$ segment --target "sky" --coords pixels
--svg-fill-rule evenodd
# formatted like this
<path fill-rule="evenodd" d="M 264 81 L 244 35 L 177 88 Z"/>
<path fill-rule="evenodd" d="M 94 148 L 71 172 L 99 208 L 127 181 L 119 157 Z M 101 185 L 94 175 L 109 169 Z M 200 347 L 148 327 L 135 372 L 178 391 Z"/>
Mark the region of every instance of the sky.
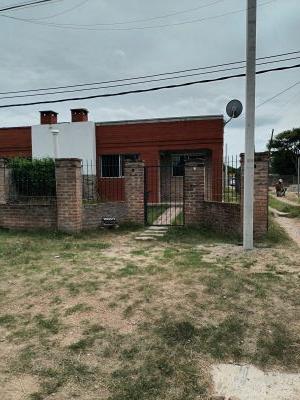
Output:
<path fill-rule="evenodd" d="M 1 52 L 0 75 L 0 92 L 12 91 L 104 81 L 198 67 L 202 67 L 246 59 L 246 27 L 246 0 L 133 0 L 58 0 L 49 4 L 0 13 L 0 46 Z M 239 78 L 221 82 L 216 82 L 175 89 L 103 99 L 97 99 L 46 105 L 39 105 L 16 108 L 0 109 L 0 126 L 13 126 L 34 125 L 39 123 L 39 111 L 51 109 L 59 113 L 59 122 L 70 121 L 70 108 L 84 107 L 90 111 L 89 119 L 97 122 L 113 120 L 208 115 L 225 114 L 227 103 L 232 99 L 239 99 L 245 106 L 245 78 Z M 300 0 L 258 0 L 257 39 L 257 58 L 299 50 Z M 256 151 L 264 151 L 273 129 L 277 133 L 300 126 L 300 84 L 257 109 L 256 116 Z M 300 80 L 300 68 L 288 71 L 278 72 L 257 76 L 256 100 L 257 106 Z M 224 142 L 228 144 L 228 153 L 234 155 L 244 151 L 244 134 L 245 117 L 244 112 L 241 117 L 226 125 Z M 0 99 L 0 105 L 37 100 L 112 92 L 118 89 L 102 89 L 89 92 L 62 94 L 42 97 L 11 99 Z M 26 0 L 0 0 L 0 7 L 21 4 Z M 206 77 L 196 77 L 178 79 L 177 83 Z M 211 78 L 237 72 L 212 73 Z M 297 64 L 300 60 L 290 60 L 281 64 L 288 65 Z M 145 85 L 161 85 L 165 82 Z"/>

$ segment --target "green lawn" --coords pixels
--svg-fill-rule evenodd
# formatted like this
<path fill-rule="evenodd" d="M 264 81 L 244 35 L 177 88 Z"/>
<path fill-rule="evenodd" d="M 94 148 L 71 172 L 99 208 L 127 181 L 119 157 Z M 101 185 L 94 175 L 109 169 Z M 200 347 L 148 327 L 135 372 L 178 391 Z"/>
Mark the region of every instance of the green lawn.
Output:
<path fill-rule="evenodd" d="M 21 399 L 28 400 L 64 399 L 97 400 L 208 400 L 211 395 L 210 365 L 220 362 L 250 362 L 262 368 L 300 371 L 300 312 L 299 258 L 295 249 L 284 243 L 284 233 L 273 223 L 264 247 L 251 252 L 243 252 L 236 237 L 229 237 L 201 228 L 173 228 L 163 239 L 148 243 L 134 241 L 136 233 L 129 229 L 104 230 L 72 236 L 55 233 L 23 233 L 0 231 L 0 374 L 1 400 Z"/>

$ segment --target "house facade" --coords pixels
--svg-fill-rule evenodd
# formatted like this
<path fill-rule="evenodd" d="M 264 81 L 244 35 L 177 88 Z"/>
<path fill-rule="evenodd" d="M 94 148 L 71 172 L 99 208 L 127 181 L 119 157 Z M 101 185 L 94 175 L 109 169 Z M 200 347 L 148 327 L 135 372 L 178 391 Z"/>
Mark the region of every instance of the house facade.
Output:
<path fill-rule="evenodd" d="M 210 172 L 209 176 L 212 181 L 216 191 L 222 171 L 223 149 L 224 123 L 223 115 L 149 119 L 125 121 L 100 122 L 96 123 L 88 120 L 88 111 L 84 109 L 71 109 L 71 123 L 58 123 L 58 113 L 51 111 L 41 111 L 40 116 L 40 125 L 26 127 L 0 128 L 0 157 L 30 157 L 39 158 L 48 157 L 67 158 L 79 158 L 83 160 L 84 168 L 89 169 L 86 173 L 95 175 L 100 193 L 109 182 L 110 188 L 107 193 L 109 200 L 122 200 L 124 193 L 122 186 L 124 171 L 124 159 L 137 160 L 143 160 L 146 166 L 160 166 L 159 174 L 152 178 L 154 188 L 151 195 L 154 203 L 163 200 L 167 195 L 164 191 L 164 180 L 168 180 L 174 188 L 180 188 L 183 179 L 184 161 L 196 158 L 202 158 Z"/>

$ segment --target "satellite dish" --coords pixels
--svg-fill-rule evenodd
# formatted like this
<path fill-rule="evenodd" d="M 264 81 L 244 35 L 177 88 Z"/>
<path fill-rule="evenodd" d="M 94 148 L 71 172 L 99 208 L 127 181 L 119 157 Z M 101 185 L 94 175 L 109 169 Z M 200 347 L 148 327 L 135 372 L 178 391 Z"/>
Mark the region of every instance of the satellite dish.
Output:
<path fill-rule="evenodd" d="M 238 118 L 241 114 L 243 110 L 243 106 L 241 102 L 239 100 L 235 99 L 233 100 L 231 100 L 227 105 L 226 110 L 227 114 L 230 118 L 230 119 L 234 118 Z"/>

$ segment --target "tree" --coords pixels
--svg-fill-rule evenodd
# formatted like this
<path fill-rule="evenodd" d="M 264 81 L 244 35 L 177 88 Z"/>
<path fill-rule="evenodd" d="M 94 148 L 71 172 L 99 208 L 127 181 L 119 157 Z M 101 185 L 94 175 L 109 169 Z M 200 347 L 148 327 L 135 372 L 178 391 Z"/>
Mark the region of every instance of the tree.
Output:
<path fill-rule="evenodd" d="M 300 155 L 300 128 L 296 128 L 294 129 L 285 131 L 280 133 L 275 136 L 274 140 L 269 142 L 268 147 L 269 151 L 271 151 L 271 164 L 272 172 L 282 175 L 297 175 L 297 160 Z"/>

